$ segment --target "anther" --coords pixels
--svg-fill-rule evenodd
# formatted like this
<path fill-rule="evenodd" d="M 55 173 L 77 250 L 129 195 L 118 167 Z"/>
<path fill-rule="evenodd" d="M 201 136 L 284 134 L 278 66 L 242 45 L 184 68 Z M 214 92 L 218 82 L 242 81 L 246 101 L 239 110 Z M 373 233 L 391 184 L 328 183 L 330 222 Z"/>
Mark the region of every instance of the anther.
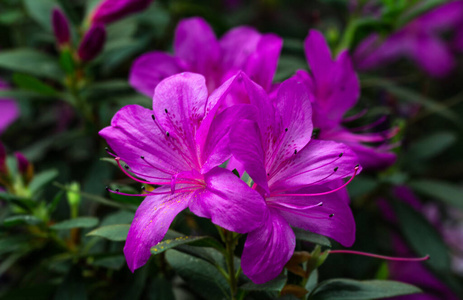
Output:
<path fill-rule="evenodd" d="M 109 187 L 107 186 L 104 188 L 108 191 L 109 191 Z"/>
<path fill-rule="evenodd" d="M 288 128 L 285 128 L 285 132 L 289 131 L 288 130 Z"/>
<path fill-rule="evenodd" d="M 166 132 L 166 136 L 169 137 L 170 136 L 169 132 Z"/>
<path fill-rule="evenodd" d="M 342 157 L 343 155 L 342 151 L 339 155 L 339 157 Z"/>
<path fill-rule="evenodd" d="M 145 187 L 143 186 L 140 187 L 142 188 L 140 189 L 145 190 Z"/>
<path fill-rule="evenodd" d="M 331 218 L 334 216 L 334 213 L 333 213 L 328 216 Z"/>
<path fill-rule="evenodd" d="M 140 158 L 144 160 L 146 158 L 144 156 L 140 156 Z"/>
<path fill-rule="evenodd" d="M 297 154 L 297 148 L 294 152 L 294 154 Z"/>
<path fill-rule="evenodd" d="M 335 173 L 338 169 L 338 167 L 335 167 L 334 170 Z"/>
<path fill-rule="evenodd" d="M 353 168 L 356 170 L 360 169 L 359 168 L 359 164 L 358 164 Z"/>
<path fill-rule="evenodd" d="M 168 113 L 168 111 L 169 110 L 165 109 L 165 113 Z"/>
<path fill-rule="evenodd" d="M 105 151 L 109 151 L 109 148 L 107 147 L 105 147 Z"/>
<path fill-rule="evenodd" d="M 117 192 L 119 192 L 119 189 L 114 190 Z"/>
<path fill-rule="evenodd" d="M 155 120 L 155 116 L 153 115 L 151 115 L 151 117 L 153 120 L 154 121 Z"/>
<path fill-rule="evenodd" d="M 123 167 L 127 170 L 129 170 L 129 166 L 127 165 L 126 165 Z"/>

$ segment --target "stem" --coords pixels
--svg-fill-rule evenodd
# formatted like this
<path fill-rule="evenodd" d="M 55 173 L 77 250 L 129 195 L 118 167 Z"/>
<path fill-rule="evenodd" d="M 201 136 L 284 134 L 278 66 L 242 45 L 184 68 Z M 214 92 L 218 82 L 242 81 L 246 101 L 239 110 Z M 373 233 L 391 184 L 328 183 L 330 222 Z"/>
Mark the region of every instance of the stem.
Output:
<path fill-rule="evenodd" d="M 231 300 L 234 300 L 237 292 L 237 283 L 235 271 L 234 260 L 234 252 L 236 244 L 236 242 L 233 236 L 233 232 L 228 231 L 224 230 L 226 249 L 225 257 L 229 275 L 228 282 L 229 280 Z"/>

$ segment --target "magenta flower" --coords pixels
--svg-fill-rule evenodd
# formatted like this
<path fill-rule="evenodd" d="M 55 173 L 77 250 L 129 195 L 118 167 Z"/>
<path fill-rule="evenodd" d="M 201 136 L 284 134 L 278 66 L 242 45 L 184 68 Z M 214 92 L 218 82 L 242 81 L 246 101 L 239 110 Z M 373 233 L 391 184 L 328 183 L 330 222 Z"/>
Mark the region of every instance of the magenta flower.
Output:
<path fill-rule="evenodd" d="M 274 34 L 261 34 L 251 27 L 243 26 L 235 28 L 229 31 L 218 41 L 212 29 L 202 18 L 195 17 L 181 21 L 176 28 L 174 44 L 174 55 L 157 51 L 146 53 L 135 60 L 130 72 L 130 84 L 138 91 L 151 97 L 155 87 L 162 79 L 174 74 L 186 71 L 199 73 L 205 76 L 208 89 L 210 93 L 229 78 L 234 75 L 240 70 L 244 71 L 248 76 L 267 90 L 271 88 L 273 76 L 276 70 L 279 56 L 282 45 L 282 39 Z"/>
<path fill-rule="evenodd" d="M 0 134 L 1 134 L 5 131 L 7 127 L 17 119 L 19 115 L 19 108 L 15 100 L 9 99 L 0 99 Z M 7 83 L 1 80 L 0 81 L 0 90 L 4 89 L 8 89 L 8 87 Z"/>
<path fill-rule="evenodd" d="M 155 89 L 153 100 L 153 109 L 146 109 L 136 105 L 130 105 L 123 108 L 115 115 L 110 126 L 101 130 L 100 134 L 117 154 L 116 160 L 121 167 L 121 161 L 125 162 L 129 171 L 121 168 L 127 175 L 141 183 L 162 186 L 141 196 L 147 196 L 137 211 L 129 232 L 124 250 L 128 265 L 132 271 L 144 265 L 150 256 L 150 248 L 162 240 L 171 222 L 178 213 L 188 207 L 193 213 L 201 217 L 209 218 L 215 224 L 232 231 L 240 233 L 246 233 L 256 228 L 262 221 L 265 204 L 261 196 L 228 170 L 217 167 L 231 156 L 227 146 L 229 127 L 239 119 L 248 119 L 256 112 L 241 104 L 231 107 L 218 114 L 216 112 L 230 86 L 237 80 L 233 77 L 209 97 L 204 77 L 198 74 L 182 73 L 162 81 Z"/>
<path fill-rule="evenodd" d="M 351 246 L 355 238 L 355 223 L 344 192 L 342 179 L 356 174 L 359 168 L 356 156 L 347 146 L 330 141 L 311 140 L 312 122 L 312 114 L 308 91 L 305 86 L 293 78 L 282 83 L 278 89 L 274 109 L 264 90 L 243 75 L 243 87 L 251 105 L 259 108 L 259 112 L 256 116 L 257 121 L 247 120 L 240 120 L 230 132 L 230 147 L 235 159 L 239 161 L 254 181 L 256 190 L 266 199 L 265 217 L 260 227 L 248 234 L 241 260 L 243 272 L 254 282 L 259 284 L 275 278 L 281 271 L 292 255 L 295 247 L 295 236 L 290 226 L 294 226 L 333 238 L 345 246 Z"/>
<path fill-rule="evenodd" d="M 61 46 L 69 44 L 70 40 L 70 30 L 69 23 L 67 19 L 65 14 L 59 9 L 58 8 L 54 8 L 52 12 L 52 26 L 56 41 L 57 41 L 59 46 Z"/>
<path fill-rule="evenodd" d="M 92 23 L 102 23 L 107 24 L 118 20 L 128 15 L 144 10 L 151 4 L 152 0 L 102 0 L 94 10 L 92 13 L 90 18 Z"/>
<path fill-rule="evenodd" d="M 343 118 L 344 114 L 357 103 L 360 93 L 360 85 L 356 74 L 353 68 L 350 57 L 347 51 L 342 51 L 336 59 L 332 59 L 331 52 L 322 34 L 315 30 L 310 30 L 309 34 L 305 41 L 305 53 L 311 70 L 310 74 L 301 70 L 297 72 L 297 76 L 308 86 L 312 102 L 314 127 L 319 129 L 318 139 L 338 141 L 350 146 L 356 153 L 362 166 L 367 169 L 382 168 L 393 164 L 396 158 L 395 154 L 388 152 L 390 147 L 385 142 L 396 133 L 395 129 L 377 133 L 367 133 L 359 134 L 342 126 L 344 122 L 349 120 Z M 374 123 L 357 129 L 361 131 L 378 125 Z M 362 143 L 383 143 L 375 147 L 369 146 Z M 380 118 L 379 122 L 384 121 Z"/>
<path fill-rule="evenodd" d="M 451 51 L 451 48 L 445 40 L 442 35 L 448 31 L 462 26 L 463 14 L 463 1 L 453 1 L 436 8 L 426 13 L 409 23 L 404 27 L 390 36 L 382 43 L 378 35 L 374 34 L 365 39 L 357 48 L 354 55 L 356 65 L 359 69 L 368 70 L 397 60 L 403 56 L 416 62 L 421 68 L 432 76 L 437 77 L 442 77 L 448 74 L 454 67 L 456 63 Z M 458 37 L 456 42 L 458 48 Z"/>
<path fill-rule="evenodd" d="M 106 39 L 106 32 L 105 28 L 103 24 L 93 24 L 90 28 L 86 33 L 83 38 L 79 46 L 77 54 L 79 58 L 83 61 L 87 62 L 93 60 L 102 50 L 104 46 Z"/>

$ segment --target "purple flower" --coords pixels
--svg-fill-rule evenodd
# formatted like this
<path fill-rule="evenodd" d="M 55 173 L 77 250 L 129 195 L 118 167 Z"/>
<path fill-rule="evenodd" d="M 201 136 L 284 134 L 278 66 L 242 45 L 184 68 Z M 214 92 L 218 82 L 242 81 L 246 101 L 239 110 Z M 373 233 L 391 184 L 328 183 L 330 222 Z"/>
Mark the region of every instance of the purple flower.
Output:
<path fill-rule="evenodd" d="M 345 128 L 342 123 L 348 120 L 343 118 L 344 114 L 357 103 L 360 93 L 360 85 L 349 55 L 347 51 L 342 51 L 335 60 L 332 59 L 331 52 L 322 34 L 315 30 L 311 30 L 305 41 L 305 52 L 310 68 L 310 73 L 300 70 L 297 75 L 308 87 L 313 110 L 313 126 L 319 129 L 318 139 L 342 142 L 351 147 L 357 154 L 361 165 L 366 169 L 383 168 L 393 164 L 396 158 L 395 154 L 388 152 L 389 146 L 384 143 L 375 147 L 367 146 L 362 143 L 380 143 L 384 142 L 395 134 L 395 130 L 388 130 L 384 132 L 359 134 Z M 374 123 L 357 129 L 361 131 L 378 125 Z M 379 123 L 384 120 L 380 118 Z"/>
<path fill-rule="evenodd" d="M 6 157 L 7 159 L 6 152 L 6 151 L 2 143 L 0 141 L 0 180 L 1 182 L 1 177 L 3 177 L 7 172 Z"/>
<path fill-rule="evenodd" d="M 144 10 L 151 4 L 152 0 L 104 0 L 100 2 L 100 3 L 92 13 L 91 18 L 90 17 L 92 23 L 102 23 L 107 24 L 118 20 L 128 15 Z"/>
<path fill-rule="evenodd" d="M 151 98 L 155 87 L 161 80 L 171 75 L 185 71 L 199 73 L 205 76 L 208 89 L 211 92 L 240 70 L 244 71 L 248 76 L 267 90 L 271 88 L 273 79 L 282 45 L 282 39 L 274 34 L 260 34 L 255 29 L 245 26 L 237 27 L 229 31 L 218 41 L 212 29 L 202 18 L 195 17 L 181 21 L 176 28 L 174 44 L 174 55 L 156 51 L 144 54 L 136 59 L 131 69 L 129 82 L 137 90 Z"/>
<path fill-rule="evenodd" d="M 106 32 L 105 28 L 103 24 L 94 24 L 86 33 L 83 38 L 79 46 L 78 51 L 78 56 L 81 60 L 86 62 L 90 61 L 96 57 L 102 50 L 104 46 L 106 38 Z"/>
<path fill-rule="evenodd" d="M 19 115 L 19 108 L 15 100 L 9 99 L 0 99 L 0 134 L 1 134 L 5 131 L 7 127 L 17 119 Z M 4 81 L 0 80 L 0 90 L 3 90 L 8 89 L 8 86 Z"/>
<path fill-rule="evenodd" d="M 204 77 L 198 74 L 180 73 L 159 83 L 155 90 L 153 100 L 153 109 L 146 109 L 136 105 L 130 105 L 123 108 L 113 117 L 111 126 L 101 130 L 100 134 L 117 154 L 116 160 L 120 166 L 121 159 L 128 165 L 130 172 L 120 167 L 128 176 L 144 184 L 162 185 L 158 188 L 141 196 L 147 196 L 137 211 L 129 232 L 124 250 L 128 265 L 132 271 L 144 265 L 150 256 L 150 248 L 162 240 L 171 222 L 178 213 L 188 207 L 193 213 L 201 217 L 209 218 L 215 224 L 232 231 L 240 233 L 246 233 L 256 228 L 262 221 L 265 204 L 261 196 L 228 170 L 216 167 L 229 158 L 231 154 L 228 148 L 228 131 L 237 119 L 248 119 L 256 112 L 245 105 L 235 105 L 216 115 L 218 107 L 227 95 L 228 88 L 236 81 L 236 77 L 230 79 L 209 97 Z"/>
<path fill-rule="evenodd" d="M 366 70 L 390 63 L 402 57 L 405 57 L 416 62 L 421 68 L 432 76 L 437 77 L 442 77 L 448 74 L 455 66 L 455 61 L 448 43 L 443 39 L 442 34 L 454 28 L 462 26 L 463 12 L 463 1 L 453 1 L 428 12 L 407 24 L 407 25 L 387 38 L 383 43 L 377 34 L 374 34 L 365 39 L 357 48 L 354 55 L 356 65 L 359 69 Z M 458 46 L 458 37 L 456 42 Z"/>
<path fill-rule="evenodd" d="M 54 8 L 52 12 L 52 25 L 54 33 L 56 40 L 57 41 L 59 46 L 61 46 L 69 44 L 70 40 L 70 32 L 69 23 L 65 15 L 60 9 L 56 8 Z"/>
<path fill-rule="evenodd" d="M 243 271 L 252 281 L 258 284 L 263 283 L 276 277 L 293 254 L 295 246 L 295 236 L 290 226 L 294 226 L 333 238 L 345 246 L 351 246 L 355 238 L 355 223 L 345 195 L 342 179 L 356 174 L 359 168 L 356 156 L 347 146 L 330 141 L 311 140 L 312 122 L 312 111 L 308 92 L 305 85 L 292 78 L 282 83 L 277 92 L 274 107 L 263 89 L 243 75 L 243 93 L 247 95 L 249 105 L 259 108 L 259 113 L 255 115 L 255 120 L 240 120 L 230 132 L 230 148 L 235 159 L 240 162 L 255 183 L 254 187 L 265 199 L 266 204 L 264 220 L 259 228 L 249 233 L 243 251 L 241 263 Z"/>

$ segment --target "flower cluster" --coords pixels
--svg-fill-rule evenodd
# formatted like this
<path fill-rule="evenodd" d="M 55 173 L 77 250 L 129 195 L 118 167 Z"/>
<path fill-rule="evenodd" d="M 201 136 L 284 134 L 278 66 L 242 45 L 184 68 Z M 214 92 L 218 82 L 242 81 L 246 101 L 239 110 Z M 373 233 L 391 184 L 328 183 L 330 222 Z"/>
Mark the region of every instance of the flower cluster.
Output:
<path fill-rule="evenodd" d="M 129 105 L 123 108 L 113 117 L 111 125 L 99 132 L 115 153 L 110 152 L 123 172 L 136 181 L 156 188 L 142 188 L 145 199 L 138 209 L 128 235 L 124 251 L 129 267 L 132 271 L 144 265 L 150 256 L 150 248 L 161 242 L 175 216 L 187 207 L 195 215 L 209 219 L 215 224 L 227 230 L 247 235 L 241 261 L 243 272 L 256 283 L 263 283 L 276 277 L 292 256 L 295 248 L 295 236 L 292 226 L 330 237 L 345 246 L 351 246 L 355 239 L 355 225 L 345 187 L 361 170 L 360 162 L 371 168 L 386 166 L 394 161 L 394 155 L 379 147 L 365 146 L 360 142 L 384 142 L 391 134 L 352 134 L 340 124 L 344 113 L 354 105 L 359 95 L 359 84 L 348 53 L 344 51 L 335 62 L 325 41 L 319 32 L 311 30 L 305 44 L 311 73 L 300 71 L 288 80 L 272 85 L 272 80 L 281 47 L 281 39 L 273 34 L 261 34 L 248 27 L 241 27 L 230 30 L 218 43 L 209 25 L 199 18 L 191 18 L 181 22 L 177 28 L 175 42 L 175 57 L 159 52 L 146 53 L 134 62 L 130 78 L 132 85 L 141 92 L 153 97 L 152 110 L 136 105 Z M 238 177 L 246 173 L 253 180 L 246 183 Z M 112 193 L 128 195 L 119 191 L 108 189 Z"/>

